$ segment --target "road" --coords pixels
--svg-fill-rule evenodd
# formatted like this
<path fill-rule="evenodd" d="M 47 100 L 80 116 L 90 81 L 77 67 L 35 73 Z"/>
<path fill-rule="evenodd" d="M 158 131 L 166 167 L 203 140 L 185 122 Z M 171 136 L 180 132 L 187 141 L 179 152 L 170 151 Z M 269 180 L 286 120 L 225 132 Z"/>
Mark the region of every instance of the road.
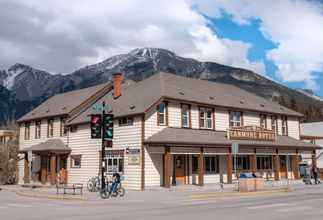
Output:
<path fill-rule="evenodd" d="M 152 195 L 147 197 L 147 193 L 140 196 L 142 192 L 136 192 L 136 196 L 131 195 L 132 199 L 121 198 L 106 200 L 86 201 L 53 200 L 45 199 L 21 197 L 12 192 L 4 191 L 0 191 L 0 220 L 7 220 L 29 219 L 36 220 L 74 220 L 121 219 L 137 220 L 150 219 L 174 219 L 178 220 L 183 219 L 187 220 L 208 219 L 223 219 L 227 220 L 252 219 L 263 219 L 267 220 L 290 219 L 297 220 L 312 219 L 323 220 L 323 187 L 318 186 L 316 189 L 315 186 L 304 190 L 299 190 L 289 193 L 280 193 L 272 195 L 268 195 L 220 198 L 206 195 L 197 198 L 190 195 L 176 196 L 171 195 L 172 192 L 152 192 Z"/>

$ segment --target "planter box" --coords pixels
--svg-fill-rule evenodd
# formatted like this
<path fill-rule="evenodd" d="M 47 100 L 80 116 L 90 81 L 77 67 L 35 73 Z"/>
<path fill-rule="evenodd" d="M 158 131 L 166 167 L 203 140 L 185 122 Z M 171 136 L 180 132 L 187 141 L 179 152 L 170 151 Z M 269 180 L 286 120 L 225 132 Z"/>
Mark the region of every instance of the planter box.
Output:
<path fill-rule="evenodd" d="M 260 191 L 264 189 L 264 179 L 262 178 L 243 178 L 239 179 L 239 192 L 245 192 Z"/>

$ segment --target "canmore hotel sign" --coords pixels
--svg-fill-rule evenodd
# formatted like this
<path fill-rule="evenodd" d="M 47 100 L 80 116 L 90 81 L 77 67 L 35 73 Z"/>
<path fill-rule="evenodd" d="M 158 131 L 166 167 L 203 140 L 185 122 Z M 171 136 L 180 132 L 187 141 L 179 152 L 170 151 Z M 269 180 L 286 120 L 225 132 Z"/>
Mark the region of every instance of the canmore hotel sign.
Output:
<path fill-rule="evenodd" d="M 229 139 L 238 140 L 251 140 L 270 141 L 275 141 L 276 136 L 275 132 L 271 130 L 267 130 L 260 127 L 254 126 L 244 126 L 246 127 L 242 127 L 232 128 L 228 130 L 228 137 Z"/>

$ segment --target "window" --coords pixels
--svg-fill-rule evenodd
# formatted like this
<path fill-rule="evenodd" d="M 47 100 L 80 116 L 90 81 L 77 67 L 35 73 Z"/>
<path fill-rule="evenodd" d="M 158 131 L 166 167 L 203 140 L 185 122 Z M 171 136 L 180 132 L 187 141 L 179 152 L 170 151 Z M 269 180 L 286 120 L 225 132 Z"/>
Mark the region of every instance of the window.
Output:
<path fill-rule="evenodd" d="M 219 173 L 219 156 L 214 156 L 210 157 L 204 157 L 205 169 L 205 173 L 208 174 L 215 174 Z"/>
<path fill-rule="evenodd" d="M 48 119 L 47 135 L 48 138 L 53 137 L 54 133 L 54 119 Z"/>
<path fill-rule="evenodd" d="M 70 132 L 73 133 L 77 132 L 77 127 L 78 126 L 74 125 L 70 127 Z"/>
<path fill-rule="evenodd" d="M 233 158 L 233 169 L 235 165 L 235 159 L 237 159 L 237 170 L 249 170 L 250 168 L 250 160 L 248 155 L 240 155 L 236 157 L 234 155 Z"/>
<path fill-rule="evenodd" d="M 157 124 L 160 125 L 166 125 L 167 123 L 167 106 L 166 102 L 161 102 L 157 107 Z"/>
<path fill-rule="evenodd" d="M 182 127 L 188 128 L 191 127 L 190 111 L 190 105 L 184 104 L 183 104 L 181 109 L 183 110 L 181 111 L 182 117 Z"/>
<path fill-rule="evenodd" d="M 30 122 L 26 122 L 25 124 L 24 139 L 26 140 L 30 140 Z"/>
<path fill-rule="evenodd" d="M 71 155 L 71 168 L 81 168 L 81 155 Z"/>
<path fill-rule="evenodd" d="M 260 170 L 271 170 L 272 168 L 272 156 L 268 155 L 269 156 L 257 156 L 257 169 Z"/>
<path fill-rule="evenodd" d="M 212 116 L 213 110 L 210 108 L 200 108 L 200 128 L 208 129 L 212 129 L 213 125 L 212 127 L 213 118 Z"/>
<path fill-rule="evenodd" d="M 106 152 L 106 156 L 105 161 L 107 169 L 107 173 L 113 173 L 117 172 L 119 173 L 123 173 L 124 163 L 124 151 L 122 150 L 110 150 Z"/>
<path fill-rule="evenodd" d="M 283 135 L 287 136 L 288 134 L 287 118 L 287 117 L 288 116 L 282 116 L 282 135 Z"/>
<path fill-rule="evenodd" d="M 41 138 L 41 121 L 36 121 L 35 124 L 35 139 L 37 139 Z"/>
<path fill-rule="evenodd" d="M 230 128 L 237 127 L 241 127 L 242 125 L 242 112 L 236 111 L 230 111 L 230 113 L 229 124 Z"/>
<path fill-rule="evenodd" d="M 267 119 L 266 115 L 262 114 L 260 116 L 260 127 L 264 129 L 267 129 L 267 124 L 266 119 Z"/>
<path fill-rule="evenodd" d="M 66 119 L 67 118 L 61 118 L 60 121 L 60 136 L 62 137 L 67 135 Z"/>
<path fill-rule="evenodd" d="M 119 126 L 132 126 L 134 122 L 134 119 L 131 117 L 122 117 L 124 118 L 120 118 L 119 121 Z"/>
<path fill-rule="evenodd" d="M 272 132 L 273 130 L 276 134 L 277 132 L 277 116 L 271 116 L 271 126 Z"/>

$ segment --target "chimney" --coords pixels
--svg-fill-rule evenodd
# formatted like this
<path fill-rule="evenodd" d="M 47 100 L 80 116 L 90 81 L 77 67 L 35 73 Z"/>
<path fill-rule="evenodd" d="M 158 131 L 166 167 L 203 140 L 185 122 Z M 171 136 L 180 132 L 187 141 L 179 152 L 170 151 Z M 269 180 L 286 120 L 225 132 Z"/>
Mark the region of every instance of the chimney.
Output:
<path fill-rule="evenodd" d="M 121 85 L 123 80 L 123 76 L 122 73 L 117 73 L 113 74 L 112 80 L 113 84 L 113 93 L 114 99 L 115 99 L 121 96 Z"/>

